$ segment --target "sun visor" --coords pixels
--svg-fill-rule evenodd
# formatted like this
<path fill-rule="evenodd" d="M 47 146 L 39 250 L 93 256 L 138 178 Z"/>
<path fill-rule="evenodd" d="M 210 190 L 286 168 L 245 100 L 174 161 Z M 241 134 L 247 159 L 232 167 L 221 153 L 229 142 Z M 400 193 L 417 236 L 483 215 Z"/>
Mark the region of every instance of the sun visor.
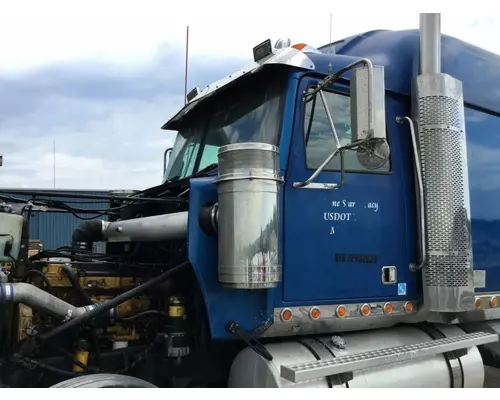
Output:
<path fill-rule="evenodd" d="M 315 69 L 314 63 L 306 53 L 321 53 L 320 51 L 304 43 L 300 43 L 289 47 L 279 49 L 253 63 L 246 68 L 244 68 L 230 75 L 212 83 L 200 91 L 196 88 L 189 93 L 187 104 L 173 117 L 169 121 L 163 125 L 161 129 L 168 130 L 177 130 L 181 122 L 187 115 L 190 112 L 223 88 L 227 88 L 236 83 L 241 78 L 248 74 L 252 74 L 259 71 L 265 67 L 273 65 L 285 65 L 300 69 L 311 70 Z"/>

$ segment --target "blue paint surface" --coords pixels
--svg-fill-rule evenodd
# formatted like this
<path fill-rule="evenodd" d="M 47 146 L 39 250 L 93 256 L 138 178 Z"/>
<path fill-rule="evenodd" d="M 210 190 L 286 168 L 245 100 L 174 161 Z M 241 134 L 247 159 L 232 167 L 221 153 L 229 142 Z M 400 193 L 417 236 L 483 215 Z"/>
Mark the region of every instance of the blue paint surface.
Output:
<path fill-rule="evenodd" d="M 383 284 L 381 271 L 383 266 L 397 266 L 399 279 L 409 282 L 408 296 L 417 296 L 417 276 L 408 270 L 414 256 L 407 246 L 407 231 L 415 229 L 415 220 L 407 218 L 407 209 L 413 210 L 413 200 L 409 201 L 402 195 L 405 191 L 404 181 L 407 177 L 401 167 L 401 152 L 395 151 L 391 161 L 390 173 L 347 172 L 344 187 L 337 190 L 293 188 L 293 182 L 306 181 L 315 170 L 306 168 L 304 136 L 304 104 L 298 100 L 289 164 L 284 191 L 284 283 L 283 300 L 287 302 L 312 301 L 318 303 L 328 301 L 356 302 L 394 299 L 398 297 L 396 286 Z M 401 126 L 389 124 L 389 139 L 393 149 L 401 148 Z M 315 182 L 331 183 L 340 182 L 340 171 L 323 171 Z M 315 79 L 306 77 L 301 81 L 299 93 L 316 83 Z M 331 220 L 347 212 L 349 220 L 338 221 Z"/>
<path fill-rule="evenodd" d="M 338 55 L 332 56 L 311 54 L 311 58 L 315 62 L 317 70 L 327 73 L 328 61 L 333 57 L 352 56 L 352 60 L 362 57 L 370 59 L 374 65 L 383 65 L 385 69 L 386 89 L 401 94 L 410 95 L 412 82 L 418 72 L 419 66 L 419 30 L 390 31 L 377 30 L 350 37 L 334 43 L 335 50 Z M 472 105 L 500 113 L 500 60 L 500 56 L 463 41 L 446 35 L 442 35 L 441 43 L 442 71 L 462 81 L 465 102 Z M 325 46 L 322 51 L 326 52 L 329 48 Z"/>
<path fill-rule="evenodd" d="M 231 338 L 224 328 L 231 319 L 248 331 L 271 320 L 273 307 L 321 304 L 356 301 L 418 299 L 421 295 L 421 274 L 409 271 L 408 265 L 416 261 L 416 215 L 411 143 L 407 126 L 395 123 L 396 116 L 411 115 L 410 104 L 411 84 L 418 71 L 418 31 L 374 31 L 335 43 L 337 55 L 309 54 L 316 67 L 315 73 L 291 72 L 280 142 L 280 170 L 287 180 L 280 194 L 280 256 L 283 266 L 283 280 L 275 290 L 251 292 L 225 289 L 217 281 L 217 238 L 207 237 L 200 229 L 197 220 L 198 210 L 205 202 L 216 200 L 217 189 L 210 178 L 192 180 L 189 227 L 189 256 L 201 285 L 207 308 L 213 339 Z M 345 186 L 338 191 L 293 189 L 293 182 L 306 180 L 313 171 L 306 168 L 303 138 L 303 104 L 296 98 L 315 75 L 321 77 L 327 74 L 330 65 L 334 72 L 361 57 L 370 58 L 375 65 L 385 66 L 387 128 L 391 147 L 391 170 L 385 174 L 347 173 Z M 478 291 L 500 291 L 500 184 L 496 183 L 500 167 L 500 121 L 497 116 L 467 108 L 466 115 L 474 256 L 474 268 L 486 270 L 487 287 Z M 443 36 L 442 65 L 443 71 L 463 81 L 465 103 L 500 113 L 500 81 L 497 77 L 500 70 L 500 57 L 454 38 Z M 338 223 L 336 235 L 330 235 L 331 221 L 325 220 L 325 212 L 332 212 L 332 201 L 345 199 L 358 203 L 354 224 Z M 335 262 L 335 253 L 377 253 L 377 263 L 353 263 Z M 398 284 L 382 285 L 381 268 L 385 265 L 397 266 Z M 326 171 L 318 177 L 317 182 L 340 182 L 340 172 Z M 377 213 L 365 207 L 369 201 L 380 204 Z"/>

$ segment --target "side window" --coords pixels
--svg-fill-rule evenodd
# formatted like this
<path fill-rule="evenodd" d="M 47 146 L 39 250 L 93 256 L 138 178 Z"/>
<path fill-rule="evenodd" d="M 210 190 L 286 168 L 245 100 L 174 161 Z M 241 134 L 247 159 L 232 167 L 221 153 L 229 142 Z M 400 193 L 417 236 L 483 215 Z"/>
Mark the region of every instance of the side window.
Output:
<path fill-rule="evenodd" d="M 314 100 L 308 102 L 305 107 L 304 130 L 304 140 L 306 148 L 306 164 L 308 169 L 315 169 L 319 167 L 332 152 L 337 148 L 324 106 L 319 96 Z M 348 95 L 332 92 L 323 91 L 341 146 L 351 143 L 350 106 L 350 99 Z M 365 168 L 358 162 L 356 152 L 352 151 L 347 151 L 344 158 L 346 171 L 355 172 L 373 172 Z M 340 156 L 336 156 L 330 162 L 324 170 L 329 170 L 340 171 Z M 390 162 L 389 162 L 375 172 L 386 172 L 390 170 Z"/>
<path fill-rule="evenodd" d="M 189 143 L 184 154 L 182 161 L 181 171 L 180 175 L 181 177 L 192 175 L 196 160 L 196 157 L 198 153 L 199 143 Z"/>
<path fill-rule="evenodd" d="M 500 184 L 498 180 L 500 153 L 500 117 L 473 109 L 465 108 L 465 114 L 469 178 L 469 184 L 474 264 L 477 269 L 494 268 L 498 270 L 500 266 L 500 210 L 499 206 L 500 200 Z"/>
<path fill-rule="evenodd" d="M 198 170 L 202 170 L 210 165 L 218 162 L 218 152 L 219 146 L 210 145 L 206 144 L 203 149 L 203 153 L 200 162 L 198 169 Z"/>
<path fill-rule="evenodd" d="M 473 220 L 478 220 L 489 221 L 500 220 L 500 210 L 499 206 L 500 198 L 500 185 L 498 182 L 498 178 L 500 154 L 500 119 L 496 116 L 468 108 L 466 108 L 465 113 L 467 145 L 470 199 L 472 216 Z M 500 231 L 495 231 L 496 239 L 500 236 Z M 490 241 L 491 237 L 484 240 Z"/>

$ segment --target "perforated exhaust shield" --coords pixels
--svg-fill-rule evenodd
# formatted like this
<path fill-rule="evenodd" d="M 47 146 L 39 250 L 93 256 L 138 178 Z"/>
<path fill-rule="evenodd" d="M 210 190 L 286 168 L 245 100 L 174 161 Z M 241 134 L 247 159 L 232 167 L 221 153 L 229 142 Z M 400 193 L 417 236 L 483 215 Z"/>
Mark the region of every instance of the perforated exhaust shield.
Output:
<path fill-rule="evenodd" d="M 423 280 L 424 302 L 431 312 L 460 312 L 474 310 L 474 289 L 472 263 L 472 247 L 470 227 L 470 209 L 463 95 L 461 82 L 446 74 L 426 74 L 417 76 L 416 87 L 417 106 L 415 110 L 418 124 L 422 170 L 424 187 L 424 200 L 427 252 L 427 263 L 423 270 Z"/>

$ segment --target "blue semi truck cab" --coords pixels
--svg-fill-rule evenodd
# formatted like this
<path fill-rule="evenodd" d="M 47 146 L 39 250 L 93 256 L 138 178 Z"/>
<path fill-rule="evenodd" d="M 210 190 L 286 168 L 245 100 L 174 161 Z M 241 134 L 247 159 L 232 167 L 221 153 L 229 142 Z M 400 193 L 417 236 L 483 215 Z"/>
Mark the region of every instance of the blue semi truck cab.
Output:
<path fill-rule="evenodd" d="M 36 336 L 39 344 L 61 336 L 81 344 L 76 353 L 85 364 L 73 378 L 57 385 L 75 386 L 99 379 L 83 368 L 93 364 L 89 354 L 110 345 L 114 355 L 137 343 L 150 351 L 160 343 L 165 371 L 159 372 L 155 363 L 126 374 L 148 381 L 136 385 L 169 386 L 180 378 L 201 386 L 256 387 L 482 387 L 484 380 L 484 365 L 494 365 L 498 356 L 500 276 L 497 239 L 499 189 L 494 180 L 500 143 L 495 137 L 500 105 L 496 90 L 500 57 L 454 38 L 440 35 L 440 15 L 422 14 L 420 30 L 367 32 L 318 48 L 284 39 L 263 42 L 253 49 L 255 63 L 200 90 L 195 88 L 188 94 L 185 106 L 161 128 L 178 132 L 161 185 L 123 197 L 111 196 L 111 209 L 119 214 L 106 220 L 86 221 L 74 232 L 70 247 L 30 258 L 31 268 L 40 270 L 48 280 L 68 279 L 67 288 L 81 297 L 95 289 L 77 284 L 99 275 L 111 286 L 111 277 L 123 279 L 111 296 L 93 298 L 79 306 L 57 293 L 48 294 L 37 286 L 11 278 L 0 286 L 5 304 L 23 304 L 59 317 L 63 322 Z M 164 315 L 166 322 L 133 337 L 125 328 L 144 313 Z M 98 336 L 98 343 L 82 349 L 88 321 L 98 321 L 117 334 Z M 94 241 L 107 242 L 106 256 L 97 256 L 89 250 Z M 120 372 L 98 386 L 131 384 Z M 13 226 L 20 232 L 22 216 L 5 214 Z M 134 332 L 143 332 L 144 327 L 133 322 Z M 46 298 L 55 304 L 41 305 Z"/>

